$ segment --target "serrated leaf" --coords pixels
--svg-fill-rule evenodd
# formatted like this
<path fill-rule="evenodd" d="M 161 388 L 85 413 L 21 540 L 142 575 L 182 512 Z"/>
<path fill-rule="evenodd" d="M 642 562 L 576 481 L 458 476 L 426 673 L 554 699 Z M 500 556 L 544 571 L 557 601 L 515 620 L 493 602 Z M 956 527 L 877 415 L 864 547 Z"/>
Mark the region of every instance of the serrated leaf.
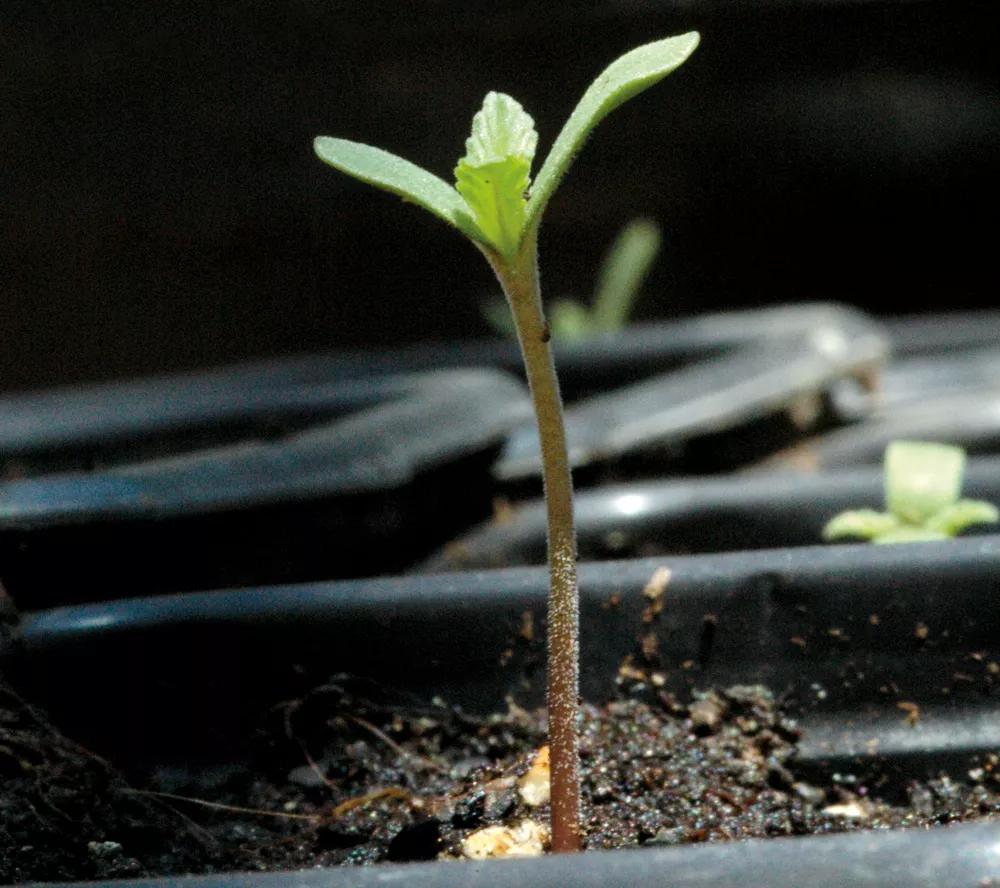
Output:
<path fill-rule="evenodd" d="M 524 110 L 520 103 L 508 95 L 491 91 L 485 96 L 482 107 L 473 118 L 470 135 L 466 142 L 466 156 L 462 159 L 471 166 L 487 165 L 513 157 L 523 158 L 529 165 L 534 157 L 537 145 L 537 135 L 533 119 Z"/>
<path fill-rule="evenodd" d="M 823 538 L 829 541 L 843 539 L 860 539 L 873 540 L 900 528 L 900 523 L 893 515 L 869 509 L 848 510 L 837 515 L 826 524 L 822 532 Z"/>
<path fill-rule="evenodd" d="M 354 178 L 395 194 L 422 207 L 476 240 L 483 240 L 483 236 L 469 216 L 464 201 L 457 191 L 443 180 L 426 170 L 394 154 L 369 145 L 331 137 L 317 137 L 314 141 L 315 154 L 324 162 Z"/>
<path fill-rule="evenodd" d="M 697 46 L 700 38 L 697 32 L 689 33 L 644 45 L 627 53 L 611 64 L 589 87 L 559 134 L 536 179 L 527 207 L 526 227 L 536 226 L 545 207 L 584 141 L 597 124 L 612 111 L 628 100 L 659 81 L 686 61 Z"/>
<path fill-rule="evenodd" d="M 501 93 L 489 92 L 485 98 L 482 107 L 473 119 L 471 135 L 466 143 L 466 153 L 455 169 L 456 187 L 468 206 L 476 226 L 485 236 L 489 244 L 506 257 L 512 256 L 519 246 L 524 229 L 526 193 L 530 183 L 530 169 L 537 143 L 533 120 L 514 99 Z"/>
<path fill-rule="evenodd" d="M 924 442 L 894 441 L 887 446 L 885 457 L 885 487 L 887 508 L 903 523 L 920 526 L 937 513 L 956 502 L 960 496 L 966 456 L 962 448 L 944 444 Z"/>
<path fill-rule="evenodd" d="M 1000 519 L 1000 513 L 995 505 L 987 502 L 975 500 L 959 500 L 958 502 L 946 507 L 928 519 L 924 526 L 928 529 L 952 537 L 957 535 L 967 528 L 976 524 L 997 523 Z"/>

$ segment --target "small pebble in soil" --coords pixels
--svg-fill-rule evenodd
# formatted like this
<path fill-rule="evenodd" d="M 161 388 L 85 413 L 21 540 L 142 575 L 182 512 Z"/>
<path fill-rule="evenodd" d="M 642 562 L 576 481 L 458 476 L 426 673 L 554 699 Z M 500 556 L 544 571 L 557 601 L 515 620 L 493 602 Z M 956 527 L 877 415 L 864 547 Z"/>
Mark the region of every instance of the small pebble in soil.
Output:
<path fill-rule="evenodd" d="M 491 826 L 480 829 L 466 836 L 461 843 L 462 854 L 469 859 L 478 860 L 490 858 L 515 857 L 540 857 L 549 842 L 548 831 L 541 824 L 529 819 L 525 819 L 512 826 Z"/>
<path fill-rule="evenodd" d="M 88 853 L 95 859 L 106 859 L 110 857 L 118 856 L 122 851 L 122 846 L 118 842 L 110 841 L 96 842 L 98 841 L 92 841 L 87 844 Z"/>
<path fill-rule="evenodd" d="M 533 758 L 530 768 L 519 780 L 518 787 L 522 801 L 530 807 L 537 807 L 548 804 L 550 800 L 550 762 L 549 747 L 545 744 Z"/>

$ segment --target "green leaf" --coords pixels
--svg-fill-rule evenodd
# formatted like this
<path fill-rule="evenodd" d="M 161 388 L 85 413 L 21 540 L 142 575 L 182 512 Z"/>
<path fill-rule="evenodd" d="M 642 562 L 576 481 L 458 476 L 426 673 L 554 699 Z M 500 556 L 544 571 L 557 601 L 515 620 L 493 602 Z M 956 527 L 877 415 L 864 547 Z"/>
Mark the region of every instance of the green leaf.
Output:
<path fill-rule="evenodd" d="M 894 441 L 887 447 L 885 457 L 885 491 L 889 513 L 880 513 L 869 509 L 842 513 L 829 522 L 822 533 L 827 540 L 850 536 L 867 538 L 876 543 L 891 543 L 947 540 L 973 524 L 1000 522 L 1000 511 L 990 502 L 960 499 L 966 452 L 960 447 L 935 443 Z"/>
<path fill-rule="evenodd" d="M 529 180 L 529 165 L 515 158 L 476 167 L 472 166 L 461 160 L 455 170 L 457 188 L 471 212 L 470 218 L 482 233 L 482 240 L 508 259 L 515 254 L 519 245 L 524 226 L 524 200 L 520 196 L 526 190 Z"/>
<path fill-rule="evenodd" d="M 611 64 L 589 87 L 559 134 L 535 182 L 527 207 L 526 228 L 537 224 L 545 207 L 576 154 L 589 134 L 603 118 L 626 101 L 656 83 L 683 63 L 697 47 L 700 38 L 697 32 L 689 33 L 644 45 L 627 53 Z"/>
<path fill-rule="evenodd" d="M 888 445 L 885 456 L 885 482 L 886 506 L 904 524 L 922 525 L 938 512 L 957 502 L 960 495 L 966 454 L 962 448 L 938 443 L 895 441 Z"/>
<path fill-rule="evenodd" d="M 424 169 L 387 151 L 368 145 L 331 137 L 317 137 L 314 141 L 314 150 L 318 157 L 331 166 L 361 181 L 398 195 L 422 207 L 460 230 L 468 236 L 481 241 L 485 238 L 470 218 L 465 204 L 459 193 L 446 182 Z"/>
<path fill-rule="evenodd" d="M 829 541 L 850 538 L 873 540 L 900 528 L 900 523 L 893 515 L 869 509 L 848 510 L 837 515 L 826 524 L 822 532 L 823 538 Z"/>
<path fill-rule="evenodd" d="M 506 258 L 512 256 L 519 246 L 524 229 L 526 194 L 530 180 L 530 169 L 537 143 L 537 136 L 532 119 L 517 101 L 502 93 L 490 92 L 485 98 L 481 109 L 473 119 L 471 135 L 466 143 L 466 154 L 455 167 L 456 187 L 471 211 L 473 220 L 490 245 Z"/>
<path fill-rule="evenodd" d="M 646 219 L 635 219 L 623 228 L 608 251 L 602 263 L 593 303 L 593 327 L 602 331 L 620 330 L 627 322 L 637 295 L 660 249 L 661 235 L 659 227 L 654 221 Z"/>
<path fill-rule="evenodd" d="M 926 521 L 924 527 L 930 530 L 942 533 L 950 537 L 955 536 L 974 524 L 997 523 L 1000 519 L 1000 513 L 994 504 L 983 501 L 963 499 L 941 510 Z"/>
<path fill-rule="evenodd" d="M 473 167 L 492 164 L 510 158 L 520 158 L 530 164 L 534 157 L 537 145 L 537 135 L 532 118 L 524 110 L 520 103 L 506 94 L 491 91 L 485 96 L 482 107 L 473 118 L 470 135 L 466 142 L 466 155 L 462 160 Z"/>
<path fill-rule="evenodd" d="M 551 331 L 554 339 L 562 341 L 571 341 L 584 339 L 595 332 L 591 313 L 585 306 L 575 300 L 567 298 L 554 300 L 549 311 Z"/>
<path fill-rule="evenodd" d="M 889 531 L 873 539 L 872 542 L 876 544 L 886 544 L 943 541 L 949 538 L 946 534 L 925 528 L 907 525 L 902 525 L 897 528 Z"/>

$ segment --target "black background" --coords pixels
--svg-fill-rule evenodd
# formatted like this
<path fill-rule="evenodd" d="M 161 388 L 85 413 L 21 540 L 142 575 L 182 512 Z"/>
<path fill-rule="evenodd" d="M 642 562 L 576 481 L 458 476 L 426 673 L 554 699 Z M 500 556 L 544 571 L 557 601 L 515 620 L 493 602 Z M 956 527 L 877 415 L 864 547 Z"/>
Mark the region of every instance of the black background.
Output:
<path fill-rule="evenodd" d="M 0 388 L 10 390 L 216 364 L 234 359 L 352 346 L 383 347 L 424 339 L 487 334 L 478 303 L 495 288 L 485 262 L 461 237 L 427 214 L 339 175 L 314 159 L 311 138 L 322 133 L 378 144 L 449 178 L 474 113 L 489 88 L 510 92 L 536 117 L 542 156 L 586 85 L 609 61 L 637 44 L 696 27 L 703 43 L 685 67 L 602 123 L 550 206 L 541 238 L 546 295 L 588 294 L 601 252 L 621 225 L 635 215 L 653 215 L 665 228 L 666 248 L 637 310 L 640 319 L 804 299 L 837 299 L 882 313 L 995 305 L 1000 99 L 995 2 L 844 2 L 736 0 L 620 0 L 616 3 L 505 3 L 490 11 L 462 1 L 369 4 L 299 0 L 281 3 L 5 2 L 0 13 L 3 148 L 0 259 L 2 334 Z"/>

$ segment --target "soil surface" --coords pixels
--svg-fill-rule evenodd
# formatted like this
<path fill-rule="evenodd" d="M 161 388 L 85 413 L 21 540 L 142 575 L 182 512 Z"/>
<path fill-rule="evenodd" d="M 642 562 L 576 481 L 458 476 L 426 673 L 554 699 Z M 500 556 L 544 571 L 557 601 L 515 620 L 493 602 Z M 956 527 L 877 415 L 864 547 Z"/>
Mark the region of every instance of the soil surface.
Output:
<path fill-rule="evenodd" d="M 235 870 L 261 870 L 469 856 L 503 846 L 524 854 L 537 853 L 545 843 L 548 808 L 538 794 L 545 726 L 541 716 L 515 707 L 488 718 L 470 717 L 438 701 L 425 705 L 404 703 L 364 683 L 340 678 L 300 699 L 276 706 L 249 744 L 248 762 L 194 775 L 170 771 L 131 785 L 110 764 L 61 735 L 41 713 L 0 684 L 0 881 L 112 878 Z M 905 805 L 880 800 L 876 782 L 806 782 L 795 772 L 797 729 L 765 688 L 754 686 L 708 692 L 686 705 L 667 695 L 643 700 L 625 698 L 582 711 L 582 760 L 584 819 L 589 849 L 845 831 L 864 828 L 939 824 L 1000 813 L 1000 784 L 988 766 L 962 784 L 945 778 L 904 788 Z"/>

